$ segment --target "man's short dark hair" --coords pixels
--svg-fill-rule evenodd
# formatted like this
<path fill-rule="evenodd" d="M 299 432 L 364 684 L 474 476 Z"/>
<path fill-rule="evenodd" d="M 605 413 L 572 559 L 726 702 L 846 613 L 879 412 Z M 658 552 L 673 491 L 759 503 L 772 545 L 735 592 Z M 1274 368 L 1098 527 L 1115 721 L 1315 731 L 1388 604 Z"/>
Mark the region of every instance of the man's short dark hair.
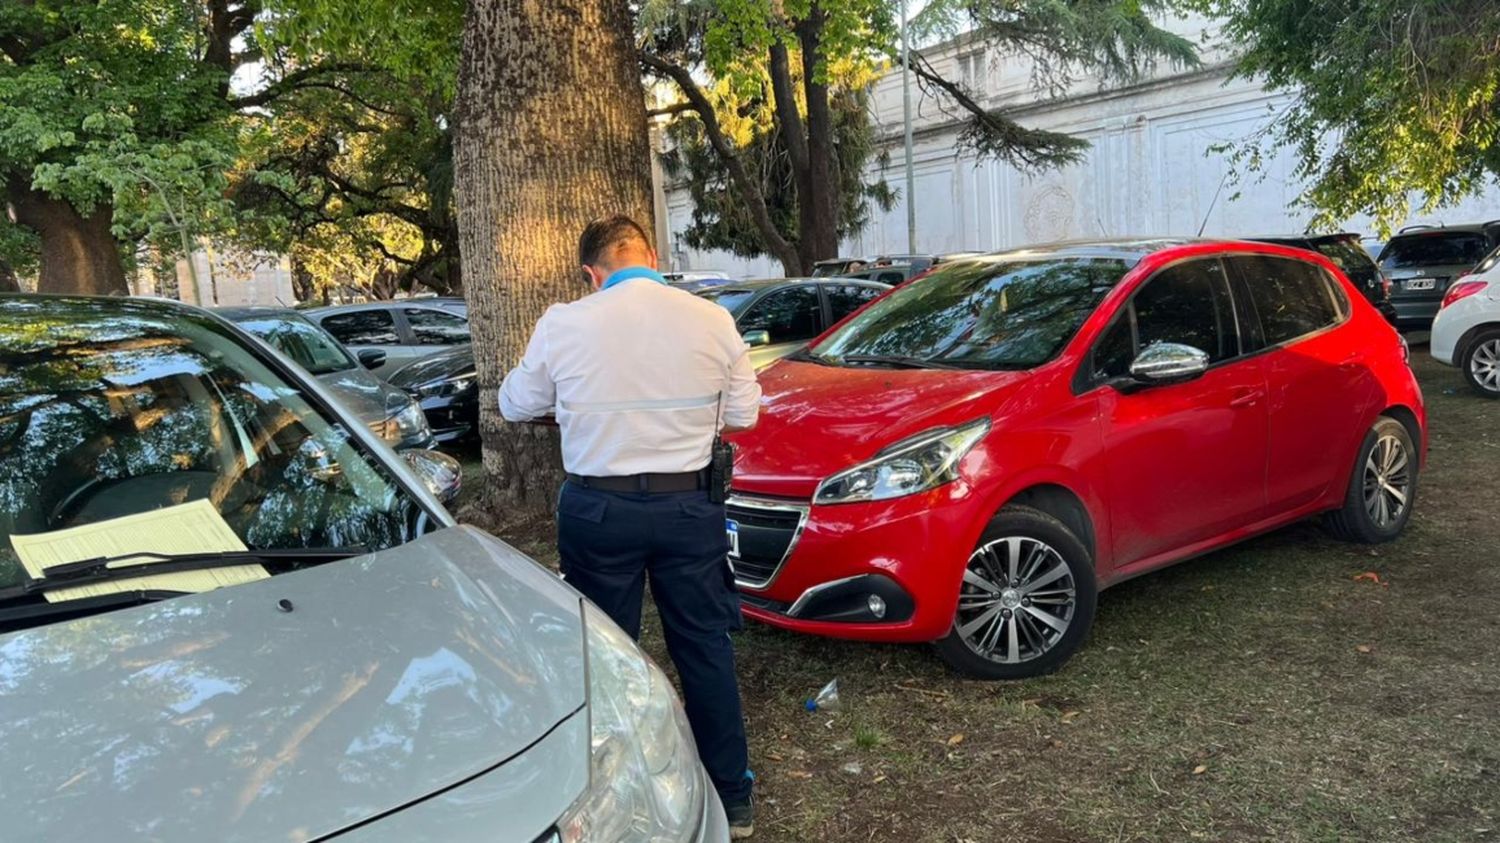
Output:
<path fill-rule="evenodd" d="M 606 254 L 626 244 L 637 241 L 645 248 L 650 249 L 650 239 L 643 228 L 631 218 L 621 213 L 611 216 L 600 218 L 589 223 L 582 233 L 579 240 L 579 257 L 581 265 L 597 265 Z"/>

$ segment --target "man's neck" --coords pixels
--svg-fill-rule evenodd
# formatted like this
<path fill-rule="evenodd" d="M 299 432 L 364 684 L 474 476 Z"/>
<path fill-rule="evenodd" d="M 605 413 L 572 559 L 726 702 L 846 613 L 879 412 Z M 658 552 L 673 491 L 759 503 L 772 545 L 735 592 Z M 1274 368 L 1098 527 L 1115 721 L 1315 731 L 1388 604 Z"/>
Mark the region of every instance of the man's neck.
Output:
<path fill-rule="evenodd" d="M 640 279 L 653 281 L 663 284 L 667 283 L 665 278 L 657 271 L 645 265 L 629 265 L 613 271 L 602 283 L 600 289 L 605 290 L 624 282 Z"/>

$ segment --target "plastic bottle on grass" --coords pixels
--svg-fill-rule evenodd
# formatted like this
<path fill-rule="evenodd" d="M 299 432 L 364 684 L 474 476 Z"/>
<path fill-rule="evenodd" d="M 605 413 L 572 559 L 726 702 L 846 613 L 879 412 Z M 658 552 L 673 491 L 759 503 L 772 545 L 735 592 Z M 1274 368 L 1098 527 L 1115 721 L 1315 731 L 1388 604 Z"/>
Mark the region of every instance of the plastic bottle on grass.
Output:
<path fill-rule="evenodd" d="M 834 679 L 822 688 L 815 697 L 806 701 L 804 706 L 808 712 L 824 711 L 836 711 L 841 709 L 837 679 Z"/>

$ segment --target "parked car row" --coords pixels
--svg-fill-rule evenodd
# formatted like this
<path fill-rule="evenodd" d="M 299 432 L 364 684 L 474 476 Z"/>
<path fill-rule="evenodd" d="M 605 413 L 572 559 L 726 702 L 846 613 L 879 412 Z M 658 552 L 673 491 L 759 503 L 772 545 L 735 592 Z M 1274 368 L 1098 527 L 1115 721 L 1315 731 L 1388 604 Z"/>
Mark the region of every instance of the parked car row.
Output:
<path fill-rule="evenodd" d="M 374 425 L 381 423 L 375 404 L 402 405 L 402 438 L 391 442 L 397 447 L 427 447 L 431 445 L 472 444 L 478 434 L 478 391 L 467 321 L 467 306 L 461 298 L 431 297 L 321 308 L 300 312 L 287 309 L 257 308 L 226 310 L 225 315 L 271 342 L 311 372 L 337 382 L 341 396 L 352 402 L 351 408 Z M 311 346 L 321 347 L 325 356 L 341 351 L 339 362 L 326 361 L 309 352 Z M 351 352 L 368 372 L 356 371 L 348 359 Z M 421 419 L 420 433 L 413 425 Z"/>
<path fill-rule="evenodd" d="M 728 829 L 669 681 L 626 635 L 555 576 L 493 537 L 455 524 L 440 502 L 457 478 L 452 461 L 413 446 L 392 454 L 391 410 L 438 436 L 462 435 L 461 408 L 477 394 L 468 345 L 419 340 L 441 334 L 443 306 L 405 301 L 308 314 L 250 308 L 213 314 L 170 302 L 0 295 L 0 656 L 7 666 L 0 713 L 12 725 L 9 828 L 30 839 L 147 836 L 164 840 L 324 839 L 356 830 L 367 837 L 550 840 L 723 840 Z M 900 287 L 838 277 L 729 284 L 699 293 L 729 308 L 758 353 L 782 357 L 762 372 L 763 418 L 739 435 L 728 547 L 747 615 L 778 627 L 845 638 L 933 643 L 946 662 L 971 677 L 1006 678 L 1043 674 L 1067 661 L 1089 633 L 1100 588 L 1315 514 L 1341 539 L 1375 543 L 1399 536 L 1414 510 L 1426 442 L 1424 407 L 1400 336 L 1337 263 L 1307 250 L 1251 241 L 1119 240 L 1039 246 L 951 261 Z M 243 550 L 191 548 L 194 532 L 169 523 L 136 548 L 113 526 L 114 552 L 37 567 L 14 542 L 173 509 L 197 503 Z M 397 388 L 369 374 L 404 344 L 442 350 L 390 371 Z M 248 580 L 224 588 L 141 579 L 237 571 Z M 1451 287 L 1450 312 L 1487 297 L 1488 281 Z M 1463 351 L 1489 335 L 1478 321 L 1454 342 Z M 295 734 L 296 752 L 273 751 Z"/>

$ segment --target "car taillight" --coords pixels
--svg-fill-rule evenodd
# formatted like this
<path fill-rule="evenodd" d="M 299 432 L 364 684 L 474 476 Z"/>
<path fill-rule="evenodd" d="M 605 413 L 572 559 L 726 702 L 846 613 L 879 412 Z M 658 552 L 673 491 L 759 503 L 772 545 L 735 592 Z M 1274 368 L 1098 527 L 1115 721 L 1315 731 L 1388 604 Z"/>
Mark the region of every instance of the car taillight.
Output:
<path fill-rule="evenodd" d="M 1464 281 L 1460 280 L 1452 284 L 1448 289 L 1442 301 L 1440 309 L 1448 307 L 1457 301 L 1481 291 L 1488 285 L 1486 281 Z"/>

